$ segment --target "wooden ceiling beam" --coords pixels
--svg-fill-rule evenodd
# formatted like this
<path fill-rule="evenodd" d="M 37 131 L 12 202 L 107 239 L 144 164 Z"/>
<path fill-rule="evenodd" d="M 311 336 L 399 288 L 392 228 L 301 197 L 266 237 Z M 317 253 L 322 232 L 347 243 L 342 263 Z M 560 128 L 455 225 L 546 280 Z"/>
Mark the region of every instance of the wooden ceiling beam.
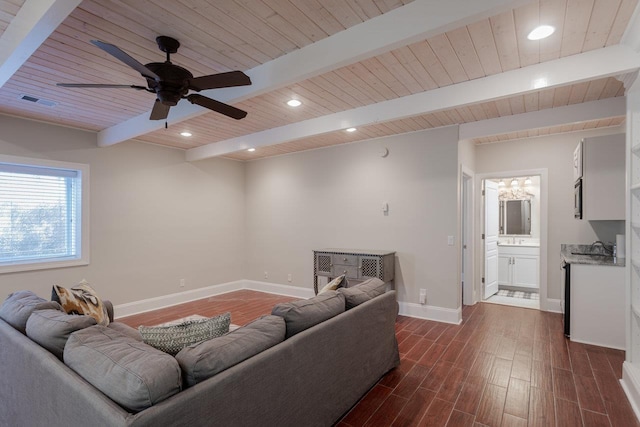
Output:
<path fill-rule="evenodd" d="M 474 122 L 460 124 L 459 140 L 473 139 L 529 130 L 590 121 L 609 117 L 622 116 L 626 115 L 626 100 L 623 96 L 552 108 Z"/>
<path fill-rule="evenodd" d="M 0 87 L 2 87 L 79 4 L 82 0 L 26 0 L 18 12 L 0 38 Z"/>
<path fill-rule="evenodd" d="M 431 0 L 416 0 L 408 4 L 273 60 L 246 71 L 254 83 L 250 86 L 203 91 L 202 94 L 227 103 L 233 104 L 324 73 L 436 35 L 519 6 L 533 0 L 486 0 L 482 1 L 454 0 L 443 1 Z M 162 128 L 165 121 L 149 121 L 149 113 L 144 113 L 98 133 L 98 146 L 109 146 Z M 199 106 L 183 102 L 170 110 L 168 122 L 174 124 L 210 111 Z"/>
<path fill-rule="evenodd" d="M 229 154 L 243 149 L 262 147 L 309 137 L 353 127 L 363 126 L 472 105 L 535 92 L 543 88 L 550 89 L 606 77 L 632 72 L 640 69 L 640 54 L 626 45 L 615 45 L 608 47 L 494 75 L 439 88 L 399 98 L 299 122 L 190 149 L 186 153 L 187 160 L 192 161 Z"/>

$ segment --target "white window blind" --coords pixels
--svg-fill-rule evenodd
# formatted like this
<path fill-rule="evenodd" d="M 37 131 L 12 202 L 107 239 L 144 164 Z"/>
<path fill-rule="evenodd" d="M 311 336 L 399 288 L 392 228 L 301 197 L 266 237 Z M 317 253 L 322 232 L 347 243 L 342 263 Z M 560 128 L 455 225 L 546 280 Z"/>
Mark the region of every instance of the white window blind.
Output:
<path fill-rule="evenodd" d="M 8 265 L 76 260 L 81 258 L 82 210 L 82 171 L 79 170 L 0 162 L 0 266 Z"/>

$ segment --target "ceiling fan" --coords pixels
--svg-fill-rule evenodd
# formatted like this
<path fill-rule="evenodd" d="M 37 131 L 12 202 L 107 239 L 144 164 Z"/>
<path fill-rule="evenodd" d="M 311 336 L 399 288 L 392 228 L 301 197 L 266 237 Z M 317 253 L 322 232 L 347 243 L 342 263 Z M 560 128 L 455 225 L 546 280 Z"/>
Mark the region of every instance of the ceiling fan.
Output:
<path fill-rule="evenodd" d="M 182 99 L 186 99 L 190 102 L 238 120 L 244 118 L 247 112 L 213 99 L 195 93 L 189 94 L 189 90 L 198 92 L 202 90 L 249 85 L 251 81 L 247 75 L 241 71 L 232 71 L 198 77 L 194 77 L 190 71 L 171 63 L 170 58 L 170 53 L 176 53 L 180 45 L 176 39 L 166 36 L 158 36 L 156 41 L 160 50 L 166 53 L 166 62 L 155 62 L 144 65 L 139 62 L 115 45 L 96 40 L 90 42 L 140 73 L 147 81 L 147 87 L 136 85 L 59 83 L 56 86 L 75 88 L 131 88 L 155 93 L 157 97 L 150 115 L 150 120 L 162 120 L 167 118 L 171 106 L 175 106 Z"/>

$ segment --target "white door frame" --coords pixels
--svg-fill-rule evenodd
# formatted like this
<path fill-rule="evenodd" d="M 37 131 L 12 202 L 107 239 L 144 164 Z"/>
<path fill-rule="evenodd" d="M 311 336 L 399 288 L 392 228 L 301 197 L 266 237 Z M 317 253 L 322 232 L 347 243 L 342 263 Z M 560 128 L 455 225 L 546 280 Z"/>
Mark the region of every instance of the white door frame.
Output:
<path fill-rule="evenodd" d="M 535 169 L 515 170 L 476 174 L 475 181 L 476 206 L 481 207 L 479 210 L 480 215 L 475 215 L 475 228 L 477 236 L 475 247 L 476 258 L 475 263 L 476 267 L 475 272 L 475 302 L 482 301 L 482 297 L 481 278 L 484 273 L 484 250 L 482 250 L 483 242 L 479 234 L 483 232 L 484 214 L 484 206 L 482 196 L 482 187 L 484 180 L 491 179 L 510 178 L 516 176 L 540 176 L 540 268 L 539 272 L 540 282 L 540 310 L 544 311 L 555 310 L 549 303 L 547 297 L 548 275 L 548 192 L 548 168 Z"/>
<path fill-rule="evenodd" d="M 460 194 L 462 210 L 461 215 L 461 243 L 460 247 L 461 255 L 461 261 L 464 266 L 463 293 L 462 305 L 472 305 L 476 302 L 475 285 L 475 244 L 475 230 L 473 217 L 475 212 L 474 183 L 474 172 L 462 165 L 460 178 L 461 188 Z M 466 241 L 467 246 L 466 250 L 462 249 Z"/>

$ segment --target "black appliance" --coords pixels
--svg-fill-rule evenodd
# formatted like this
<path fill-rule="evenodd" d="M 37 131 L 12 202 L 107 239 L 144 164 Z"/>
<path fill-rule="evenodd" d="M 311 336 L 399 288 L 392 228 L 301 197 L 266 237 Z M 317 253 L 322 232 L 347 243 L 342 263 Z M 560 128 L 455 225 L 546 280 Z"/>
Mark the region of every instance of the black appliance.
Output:
<path fill-rule="evenodd" d="M 564 288 L 561 293 L 561 307 L 563 315 L 564 333 L 566 337 L 570 336 L 570 281 L 570 263 L 563 262 L 562 267 L 564 270 L 564 278 L 563 282 Z"/>

